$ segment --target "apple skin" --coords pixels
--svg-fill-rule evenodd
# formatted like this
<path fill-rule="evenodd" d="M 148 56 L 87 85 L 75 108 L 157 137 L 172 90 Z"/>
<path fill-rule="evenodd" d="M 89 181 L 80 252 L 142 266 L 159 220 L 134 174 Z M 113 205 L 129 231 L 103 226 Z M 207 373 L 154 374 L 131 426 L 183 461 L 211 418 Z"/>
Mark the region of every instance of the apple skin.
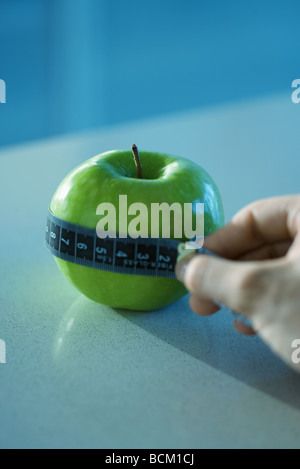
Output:
<path fill-rule="evenodd" d="M 223 206 L 219 192 L 213 180 L 202 167 L 184 158 L 162 153 L 140 151 L 140 155 L 143 172 L 143 179 L 138 179 L 136 166 L 131 151 L 123 150 L 114 150 L 91 158 L 70 172 L 56 190 L 50 205 L 50 210 L 58 217 L 66 221 L 95 229 L 100 217 L 96 215 L 96 207 L 103 202 L 110 202 L 118 209 L 119 195 L 127 194 L 128 205 L 137 202 L 143 202 L 150 209 L 150 203 L 175 202 L 183 203 L 201 202 L 205 204 L 204 232 L 206 237 L 224 224 Z M 115 273 L 103 271 L 71 263 L 55 257 L 58 266 L 68 280 L 87 297 L 97 302 L 116 308 L 145 311 L 161 308 L 176 301 L 188 292 L 182 283 L 175 279 Z M 118 230 L 118 210 L 117 212 L 117 232 Z M 150 237 L 150 224 L 148 236 Z"/>

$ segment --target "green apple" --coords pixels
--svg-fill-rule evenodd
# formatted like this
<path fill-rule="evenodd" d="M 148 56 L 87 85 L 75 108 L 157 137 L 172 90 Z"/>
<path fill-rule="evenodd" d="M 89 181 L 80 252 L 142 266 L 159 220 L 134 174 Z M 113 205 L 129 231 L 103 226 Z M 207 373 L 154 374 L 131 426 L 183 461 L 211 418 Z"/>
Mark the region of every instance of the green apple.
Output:
<path fill-rule="evenodd" d="M 130 150 L 117 150 L 104 153 L 89 159 L 69 173 L 56 190 L 50 205 L 50 209 L 54 215 L 66 221 L 86 227 L 95 229 L 100 218 L 96 213 L 97 205 L 106 202 L 112 203 L 117 209 L 120 195 L 127 195 L 128 205 L 138 202 L 150 207 L 151 203 L 159 203 L 166 202 L 170 205 L 177 201 L 181 204 L 199 202 L 204 203 L 204 234 L 207 236 L 223 225 L 224 219 L 222 201 L 218 190 L 213 180 L 203 168 L 188 159 L 167 154 L 144 151 L 140 151 L 140 158 L 142 173 L 138 173 L 136 163 Z M 112 307 L 133 310 L 153 310 L 171 304 L 187 293 L 185 287 L 176 279 L 116 273 L 99 270 L 55 258 L 59 267 L 68 280 L 87 297 L 95 301 Z M 149 238 L 151 231 L 151 221 L 149 227 Z M 118 231 L 118 215 L 117 217 L 117 233 Z M 182 241 L 187 241 L 183 236 Z"/>

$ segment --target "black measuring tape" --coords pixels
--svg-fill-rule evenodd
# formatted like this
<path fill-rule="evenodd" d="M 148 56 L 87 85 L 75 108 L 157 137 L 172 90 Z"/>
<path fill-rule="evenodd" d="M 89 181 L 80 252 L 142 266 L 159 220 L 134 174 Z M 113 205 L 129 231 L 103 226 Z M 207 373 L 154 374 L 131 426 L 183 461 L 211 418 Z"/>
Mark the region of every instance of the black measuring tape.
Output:
<path fill-rule="evenodd" d="M 165 238 L 140 238 L 134 239 L 129 237 L 121 238 L 117 233 L 115 238 L 108 238 L 102 239 L 98 237 L 96 230 L 68 222 L 55 216 L 49 209 L 46 226 L 45 241 L 46 248 L 55 256 L 72 263 L 100 270 L 125 274 L 171 278 L 176 279 L 175 266 L 182 255 L 190 253 L 204 254 L 219 257 L 217 254 L 203 248 L 198 248 L 186 250 L 185 243 Z M 246 324 L 251 325 L 247 319 L 232 311 L 233 315 Z M 221 307 L 225 307 L 222 303 L 215 301 Z"/>
<path fill-rule="evenodd" d="M 115 238 L 108 238 L 102 239 L 98 237 L 96 230 L 88 228 L 65 221 L 57 217 L 49 210 L 47 219 L 45 240 L 46 246 L 52 254 L 59 258 L 70 262 L 100 270 L 119 273 L 172 278 L 176 278 L 175 273 L 175 266 L 182 247 L 184 243 L 165 238 L 140 238 L 134 239 L 129 237 L 121 238 L 117 233 Z"/>

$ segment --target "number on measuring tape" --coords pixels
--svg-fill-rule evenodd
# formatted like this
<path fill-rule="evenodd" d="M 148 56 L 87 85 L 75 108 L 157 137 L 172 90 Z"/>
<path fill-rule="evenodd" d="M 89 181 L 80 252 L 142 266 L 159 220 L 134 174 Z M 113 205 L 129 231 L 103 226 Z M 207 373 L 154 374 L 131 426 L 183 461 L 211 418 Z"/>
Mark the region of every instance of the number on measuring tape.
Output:
<path fill-rule="evenodd" d="M 159 257 L 159 262 L 164 262 L 169 263 L 171 260 L 172 259 L 168 256 L 164 256 L 160 254 Z"/>
<path fill-rule="evenodd" d="M 70 239 L 65 240 L 64 238 L 61 238 L 61 242 L 65 243 L 68 247 L 70 244 Z"/>
<path fill-rule="evenodd" d="M 118 251 L 116 254 L 117 257 L 122 258 L 126 258 L 128 257 L 127 253 L 126 253 L 122 251 Z"/>
<path fill-rule="evenodd" d="M 84 243 L 77 243 L 77 248 L 81 250 L 87 250 L 87 245 Z"/>
<path fill-rule="evenodd" d="M 137 258 L 140 260 L 148 260 L 150 256 L 148 255 L 150 254 L 144 254 L 138 253 Z"/>
<path fill-rule="evenodd" d="M 96 247 L 96 251 L 99 255 L 100 254 L 106 255 L 107 253 L 107 249 L 106 249 L 102 247 Z"/>
<path fill-rule="evenodd" d="M 50 234 L 50 235 L 52 239 L 56 239 L 56 232 L 55 234 L 52 230 Z"/>

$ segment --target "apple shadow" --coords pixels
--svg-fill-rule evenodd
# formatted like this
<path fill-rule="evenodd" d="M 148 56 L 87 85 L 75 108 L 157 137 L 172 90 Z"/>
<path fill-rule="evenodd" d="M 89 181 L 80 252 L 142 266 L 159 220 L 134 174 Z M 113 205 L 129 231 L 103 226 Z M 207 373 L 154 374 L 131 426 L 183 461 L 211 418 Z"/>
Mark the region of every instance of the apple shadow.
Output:
<path fill-rule="evenodd" d="M 189 306 L 187 296 L 169 307 L 147 313 L 117 310 L 123 317 L 167 343 L 203 362 L 266 394 L 295 408 L 300 409 L 300 375 L 279 359 L 262 340 L 259 336 L 244 336 L 236 332 L 233 327 L 233 316 L 229 310 L 224 309 L 209 317 L 200 317 L 193 313 Z"/>
<path fill-rule="evenodd" d="M 80 366 L 84 366 L 94 358 L 94 368 L 92 372 L 96 373 L 98 356 L 105 360 L 109 360 L 112 364 L 120 361 L 120 355 L 124 359 L 132 353 L 132 347 L 140 347 L 140 336 L 136 328 L 140 328 L 153 336 L 204 363 L 233 377 L 238 380 L 295 408 L 300 409 L 300 376 L 275 356 L 258 336 L 246 337 L 239 334 L 232 327 L 233 318 L 230 311 L 223 310 L 210 317 L 199 317 L 190 310 L 187 297 L 181 299 L 171 306 L 151 312 L 137 312 L 115 309 L 95 303 L 80 295 L 70 307 L 61 320 L 54 339 L 53 358 L 59 366 Z"/>

